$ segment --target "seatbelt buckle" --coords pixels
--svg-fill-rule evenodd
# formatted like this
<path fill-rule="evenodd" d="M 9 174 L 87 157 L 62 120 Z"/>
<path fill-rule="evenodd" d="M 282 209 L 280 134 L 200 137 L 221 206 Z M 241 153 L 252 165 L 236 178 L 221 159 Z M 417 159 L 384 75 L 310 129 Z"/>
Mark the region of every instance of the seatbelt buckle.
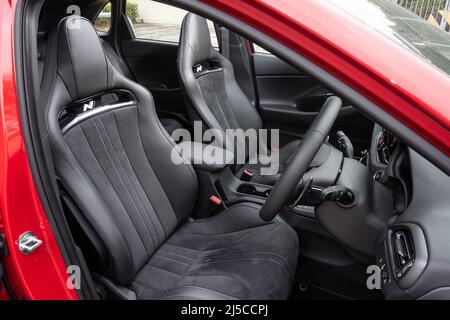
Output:
<path fill-rule="evenodd" d="M 254 174 L 254 172 L 248 169 L 244 169 L 242 174 L 240 180 L 247 182 L 248 182 L 253 178 Z"/>
<path fill-rule="evenodd" d="M 224 209 L 225 209 L 225 206 L 221 198 L 215 195 L 211 195 L 209 198 L 208 204 L 207 207 L 207 217 L 210 217 L 215 215 L 219 213 Z"/>
<path fill-rule="evenodd" d="M 216 204 L 214 205 L 221 206 L 222 204 L 222 200 L 218 197 L 214 195 L 211 195 L 209 199 L 211 203 Z"/>

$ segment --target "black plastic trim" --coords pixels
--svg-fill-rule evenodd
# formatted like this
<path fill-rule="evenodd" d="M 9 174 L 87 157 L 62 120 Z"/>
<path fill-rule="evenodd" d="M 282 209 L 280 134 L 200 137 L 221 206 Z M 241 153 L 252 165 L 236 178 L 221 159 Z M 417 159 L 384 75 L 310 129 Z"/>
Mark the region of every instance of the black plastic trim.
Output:
<path fill-rule="evenodd" d="M 412 265 L 405 275 L 400 278 L 395 274 L 394 275 L 398 282 L 401 288 L 406 289 L 410 288 L 418 279 L 425 269 L 428 262 L 428 252 L 427 245 L 424 233 L 420 226 L 416 224 L 412 223 L 400 223 L 394 225 L 388 233 L 389 254 L 390 256 L 392 270 L 396 270 L 394 263 L 394 247 L 391 238 L 390 238 L 393 231 L 405 229 L 409 231 L 412 238 L 414 253 L 414 257 Z"/>

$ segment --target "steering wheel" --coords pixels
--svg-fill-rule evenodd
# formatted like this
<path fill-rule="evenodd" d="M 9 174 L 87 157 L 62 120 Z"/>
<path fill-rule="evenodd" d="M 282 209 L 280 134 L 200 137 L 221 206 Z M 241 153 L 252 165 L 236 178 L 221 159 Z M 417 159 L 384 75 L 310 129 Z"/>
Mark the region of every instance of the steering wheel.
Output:
<path fill-rule="evenodd" d="M 327 99 L 316 118 L 307 131 L 297 149 L 291 157 L 285 170 L 276 183 L 260 211 L 260 217 L 267 222 L 273 220 L 278 213 L 288 201 L 294 189 L 297 185 L 301 178 L 308 169 L 310 164 L 319 150 L 321 146 L 327 137 L 331 129 L 334 124 L 342 106 L 342 101 L 339 97 L 332 96 Z"/>

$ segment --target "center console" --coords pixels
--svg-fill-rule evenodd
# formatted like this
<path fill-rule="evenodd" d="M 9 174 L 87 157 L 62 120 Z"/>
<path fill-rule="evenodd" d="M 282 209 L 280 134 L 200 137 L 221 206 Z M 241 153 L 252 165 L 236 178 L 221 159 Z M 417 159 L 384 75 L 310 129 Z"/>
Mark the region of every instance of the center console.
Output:
<path fill-rule="evenodd" d="M 311 212 L 314 213 L 314 206 L 320 202 L 321 191 L 331 185 L 334 185 L 340 173 L 344 157 L 341 151 L 326 143 L 321 148 L 312 162 L 309 169 L 304 176 L 305 181 L 299 181 L 296 191 L 293 192 L 293 202 L 302 189 L 306 186 L 307 182 L 311 181 L 311 185 L 307 189 L 303 195 L 302 200 L 296 203 L 292 210 L 294 214 L 305 215 L 311 217 Z M 217 173 L 208 174 L 209 184 L 214 187 L 208 191 L 216 191 L 226 204 L 232 204 L 248 201 L 263 204 L 272 190 L 273 186 L 253 182 L 252 179 L 244 179 L 237 177 L 232 168 L 228 167 Z M 259 172 L 255 172 L 251 174 L 259 174 Z"/>

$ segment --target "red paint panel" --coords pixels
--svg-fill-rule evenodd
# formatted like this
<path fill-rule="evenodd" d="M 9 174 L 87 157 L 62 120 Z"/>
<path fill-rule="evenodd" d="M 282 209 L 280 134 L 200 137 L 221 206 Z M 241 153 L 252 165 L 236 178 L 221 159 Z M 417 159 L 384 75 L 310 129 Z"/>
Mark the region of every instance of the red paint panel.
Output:
<path fill-rule="evenodd" d="M 10 300 L 10 298 L 2 282 L 0 282 L 0 301 L 3 300 Z"/>

